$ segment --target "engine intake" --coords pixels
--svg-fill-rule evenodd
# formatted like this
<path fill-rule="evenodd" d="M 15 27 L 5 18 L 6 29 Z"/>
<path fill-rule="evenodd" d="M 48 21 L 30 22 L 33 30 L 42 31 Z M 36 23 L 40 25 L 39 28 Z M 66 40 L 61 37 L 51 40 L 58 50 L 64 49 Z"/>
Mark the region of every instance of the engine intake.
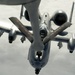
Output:
<path fill-rule="evenodd" d="M 27 9 L 24 13 L 24 17 L 25 17 L 27 21 L 30 21 L 29 14 L 28 16 L 28 12 Z"/>
<path fill-rule="evenodd" d="M 27 10 L 25 10 L 24 15 L 25 19 L 28 21 L 30 21 L 29 15 Z M 40 13 L 39 15 L 39 19 L 41 19 Z"/>
<path fill-rule="evenodd" d="M 67 22 L 67 14 L 63 11 L 60 10 L 56 12 L 53 16 L 51 20 L 57 25 L 60 26 L 66 22 Z"/>

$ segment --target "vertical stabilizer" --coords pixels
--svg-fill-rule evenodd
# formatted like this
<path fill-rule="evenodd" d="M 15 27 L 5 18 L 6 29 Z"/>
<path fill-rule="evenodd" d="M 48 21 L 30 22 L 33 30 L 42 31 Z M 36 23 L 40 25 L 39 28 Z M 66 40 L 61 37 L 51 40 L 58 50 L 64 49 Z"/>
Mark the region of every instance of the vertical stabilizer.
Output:
<path fill-rule="evenodd" d="M 69 22 L 72 22 L 72 18 L 74 9 L 74 5 L 75 3 L 73 1 L 71 12 Z"/>

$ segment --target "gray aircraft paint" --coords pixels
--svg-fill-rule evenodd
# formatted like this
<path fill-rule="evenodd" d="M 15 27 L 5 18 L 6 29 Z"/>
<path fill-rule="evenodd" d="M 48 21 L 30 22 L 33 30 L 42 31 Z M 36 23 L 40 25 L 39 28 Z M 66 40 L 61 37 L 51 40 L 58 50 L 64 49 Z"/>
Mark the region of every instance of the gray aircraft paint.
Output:
<path fill-rule="evenodd" d="M 34 70 L 29 64 L 27 60 L 27 54 L 30 43 L 27 41 L 23 44 L 21 44 L 19 40 L 20 38 L 19 36 L 14 43 L 12 45 L 8 44 L 7 35 L 6 33 L 5 35 L 3 35 L 0 39 L 1 42 L 0 43 L 1 47 L 0 45 L 0 53 L 1 51 L 0 56 L 1 56 L 0 59 L 1 60 L 0 63 L 0 74 L 3 75 L 1 74 L 6 75 L 21 75 L 21 74 L 23 75 L 28 74 L 26 75 L 33 74 L 34 74 Z M 73 54 L 69 54 L 67 48 L 66 50 L 66 45 L 64 45 L 64 47 L 60 50 L 58 50 L 58 47 L 57 47 L 55 42 L 52 42 L 51 53 L 50 57 L 50 61 L 49 61 L 47 66 L 41 71 L 43 72 L 40 72 L 40 75 L 42 74 L 43 75 L 49 74 L 56 75 L 60 74 L 63 75 L 63 74 L 66 75 L 75 75 L 75 60 L 74 62 L 75 58 L 74 59 L 75 55 L 75 51 Z M 53 0 L 52 2 L 49 0 L 47 1 L 42 1 L 41 7 L 40 8 L 42 13 L 46 11 L 47 11 L 51 14 L 50 15 L 54 14 L 52 13 L 59 8 L 59 9 L 63 8 L 62 9 L 67 12 L 67 13 L 69 17 L 69 13 L 71 6 L 71 4 L 73 0 L 69 1 L 68 0 L 65 2 L 64 0 L 62 1 L 57 0 L 59 1 L 57 1 Z M 1 17 L 0 19 L 5 20 L 9 22 L 10 22 L 10 21 L 6 19 L 10 17 L 8 16 L 12 16 L 12 14 L 15 16 L 19 17 L 19 9 L 21 7 L 12 7 L 0 6 L 2 14 L 1 12 L 0 17 Z M 68 31 L 68 30 L 72 32 L 74 32 L 75 26 L 73 25 L 72 25 L 72 27 L 66 30 Z M 2 13 L 7 11 L 6 10 L 6 9 L 9 10 L 13 11 L 8 13 L 8 10 L 7 13 Z M 41 9 L 45 6 L 43 5 L 44 3 L 48 5 L 43 9 Z M 73 24 L 74 24 L 75 23 L 74 20 L 74 16 L 73 18 Z M 30 23 L 23 21 L 25 20 L 21 20 L 25 23 L 29 23 L 28 24 Z M 17 47 L 15 50 L 15 46 Z M 1 8 L 6 7 L 3 9 Z M 58 6 L 61 5 L 60 7 Z M 67 6 L 68 4 L 68 8 Z M 66 5 L 66 9 L 65 7 Z M 16 10 L 17 8 L 18 10 Z M 10 49 L 9 47 L 10 45 Z M 5 50 L 4 48 L 5 46 Z M 52 10 L 54 11 L 51 11 Z M 4 42 L 5 41 L 7 42 Z"/>

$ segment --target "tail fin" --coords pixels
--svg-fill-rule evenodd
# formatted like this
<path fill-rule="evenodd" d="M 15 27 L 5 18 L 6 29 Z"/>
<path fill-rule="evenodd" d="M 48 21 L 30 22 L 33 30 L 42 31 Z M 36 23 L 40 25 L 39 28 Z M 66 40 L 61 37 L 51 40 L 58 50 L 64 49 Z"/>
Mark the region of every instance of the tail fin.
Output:
<path fill-rule="evenodd" d="M 73 1 L 71 12 L 69 22 L 72 22 L 72 18 L 74 9 L 74 3 Z"/>
<path fill-rule="evenodd" d="M 22 19 L 23 15 L 24 8 L 22 3 L 20 15 L 20 19 Z"/>

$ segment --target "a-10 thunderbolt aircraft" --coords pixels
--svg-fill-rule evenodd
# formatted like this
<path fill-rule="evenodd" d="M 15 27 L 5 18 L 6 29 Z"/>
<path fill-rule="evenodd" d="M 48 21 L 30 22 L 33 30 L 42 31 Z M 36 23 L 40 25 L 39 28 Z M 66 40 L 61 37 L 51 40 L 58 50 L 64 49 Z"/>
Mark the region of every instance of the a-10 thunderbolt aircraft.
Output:
<path fill-rule="evenodd" d="M 23 15 L 27 20 L 31 22 L 31 27 L 23 25 L 16 17 L 11 17 L 9 18 L 12 23 L 13 21 L 13 25 L 12 25 L 8 23 L 0 22 L 0 36 L 5 32 L 9 33 L 8 40 L 9 38 L 9 43 L 11 43 L 15 40 L 16 36 L 16 35 L 20 35 L 22 36 L 21 41 L 22 42 L 26 41 L 25 40 L 25 36 L 31 43 L 31 44 L 28 55 L 28 59 L 30 63 L 35 69 L 35 74 L 39 74 L 40 70 L 46 65 L 49 59 L 50 49 L 52 39 L 54 41 L 58 41 L 58 47 L 61 48 L 62 46 L 62 42 L 68 43 L 67 44 L 67 48 L 68 48 L 70 53 L 72 53 L 74 51 L 75 45 L 75 34 L 73 33 L 72 32 L 72 36 L 68 37 L 69 34 L 71 34 L 65 31 L 64 30 L 72 25 L 71 20 L 72 22 L 72 18 L 74 7 L 74 1 L 73 3 L 71 12 L 69 22 L 67 22 L 67 16 L 65 12 L 60 10 L 58 11 L 50 18 L 48 13 L 45 13 L 41 16 L 39 13 L 39 8 L 40 0 L 0 0 L 0 4 L 11 5 L 22 5 L 20 17 L 21 19 Z M 58 27 L 58 28 L 54 30 L 51 26 L 51 22 L 53 21 Z M 23 9 L 25 6 L 26 10 L 25 12 L 24 10 L 24 16 L 23 13 Z M 32 33 L 29 31 L 33 31 Z"/>

